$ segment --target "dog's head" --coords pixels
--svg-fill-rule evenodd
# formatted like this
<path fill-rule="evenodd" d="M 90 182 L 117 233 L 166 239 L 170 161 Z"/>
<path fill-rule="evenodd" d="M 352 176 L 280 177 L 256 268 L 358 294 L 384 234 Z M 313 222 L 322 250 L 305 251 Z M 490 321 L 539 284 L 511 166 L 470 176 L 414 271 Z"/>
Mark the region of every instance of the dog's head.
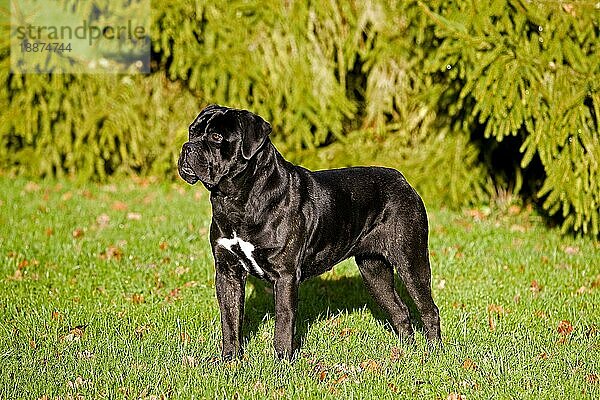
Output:
<path fill-rule="evenodd" d="M 210 190 L 217 186 L 224 177 L 233 176 L 242 171 L 261 148 L 271 132 L 271 126 L 260 117 L 248 111 L 233 109 L 216 105 L 210 105 L 201 111 L 189 127 L 189 140 L 183 146 L 178 163 L 178 170 L 180 175 L 187 183 L 194 184 L 199 180 Z"/>

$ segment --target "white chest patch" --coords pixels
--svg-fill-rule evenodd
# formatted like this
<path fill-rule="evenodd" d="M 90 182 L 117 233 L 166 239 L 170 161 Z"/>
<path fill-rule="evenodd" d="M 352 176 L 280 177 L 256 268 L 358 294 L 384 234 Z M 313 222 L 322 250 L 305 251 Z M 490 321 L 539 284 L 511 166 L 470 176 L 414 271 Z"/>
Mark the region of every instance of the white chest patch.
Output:
<path fill-rule="evenodd" d="M 261 277 L 264 275 L 264 271 L 259 267 L 254 258 L 252 254 L 255 248 L 254 245 L 236 236 L 236 232 L 233 232 L 233 238 L 220 238 L 217 240 L 217 244 L 224 247 L 228 250 L 234 254 L 238 254 L 233 249 L 234 246 L 238 245 L 245 258 L 246 259 L 240 259 L 240 261 L 246 271 L 250 273 L 253 273 Z M 247 265 L 249 261 L 250 265 Z"/>

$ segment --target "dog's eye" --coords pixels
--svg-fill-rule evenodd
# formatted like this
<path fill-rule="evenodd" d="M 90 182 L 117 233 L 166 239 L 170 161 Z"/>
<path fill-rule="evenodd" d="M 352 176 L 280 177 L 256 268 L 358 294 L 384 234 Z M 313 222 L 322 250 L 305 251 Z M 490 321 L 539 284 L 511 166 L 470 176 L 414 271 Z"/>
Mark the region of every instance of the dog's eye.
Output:
<path fill-rule="evenodd" d="M 221 143 L 223 139 L 223 137 L 221 134 L 217 133 L 211 133 L 209 137 L 210 137 L 210 140 L 216 143 Z"/>

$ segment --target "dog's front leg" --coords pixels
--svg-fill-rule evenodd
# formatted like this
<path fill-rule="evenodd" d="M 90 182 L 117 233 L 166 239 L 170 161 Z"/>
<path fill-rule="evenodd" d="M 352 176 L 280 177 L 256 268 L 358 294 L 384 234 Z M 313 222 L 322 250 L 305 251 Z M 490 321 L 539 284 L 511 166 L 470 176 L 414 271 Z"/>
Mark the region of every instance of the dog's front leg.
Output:
<path fill-rule="evenodd" d="M 242 338 L 242 328 L 244 308 L 246 274 L 242 272 L 238 272 L 221 268 L 217 265 L 215 281 L 217 297 L 220 309 L 222 333 L 222 359 L 229 360 L 235 357 L 241 356 L 242 352 L 241 342 Z"/>
<path fill-rule="evenodd" d="M 278 278 L 274 285 L 275 309 L 275 324 L 274 345 L 277 356 L 281 359 L 291 360 L 294 354 L 293 343 L 295 328 L 298 299 L 298 289 L 299 283 L 295 276 L 289 275 L 285 275 Z"/>

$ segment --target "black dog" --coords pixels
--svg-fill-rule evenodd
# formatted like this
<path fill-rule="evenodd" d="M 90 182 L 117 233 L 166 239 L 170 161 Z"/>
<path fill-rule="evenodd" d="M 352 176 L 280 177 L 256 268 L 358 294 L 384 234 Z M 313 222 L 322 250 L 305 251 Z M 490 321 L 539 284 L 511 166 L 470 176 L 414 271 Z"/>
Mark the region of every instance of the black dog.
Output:
<path fill-rule="evenodd" d="M 394 266 L 421 314 L 426 337 L 431 344 L 440 341 L 439 312 L 432 298 L 430 283 L 431 279 L 428 251 L 428 225 L 426 211 L 421 198 L 397 170 L 377 167 L 358 167 L 313 172 L 287 162 L 270 142 L 271 126 L 260 117 L 248 111 L 210 105 L 203 110 L 189 127 L 189 141 L 184 144 L 178 163 L 179 175 L 191 185 L 200 180 L 210 192 L 213 213 L 210 231 L 210 238 L 216 269 L 216 291 L 221 313 L 222 335 L 222 355 L 226 360 L 241 353 L 241 338 L 246 278 L 248 273 L 271 282 L 274 286 L 276 320 L 274 342 L 276 353 L 281 358 L 292 358 L 299 285 L 304 280 L 329 270 L 340 261 L 354 256 L 365 283 L 372 296 L 388 315 L 397 334 L 410 340 L 413 336 L 408 309 L 398 296 L 394 284 Z"/>

